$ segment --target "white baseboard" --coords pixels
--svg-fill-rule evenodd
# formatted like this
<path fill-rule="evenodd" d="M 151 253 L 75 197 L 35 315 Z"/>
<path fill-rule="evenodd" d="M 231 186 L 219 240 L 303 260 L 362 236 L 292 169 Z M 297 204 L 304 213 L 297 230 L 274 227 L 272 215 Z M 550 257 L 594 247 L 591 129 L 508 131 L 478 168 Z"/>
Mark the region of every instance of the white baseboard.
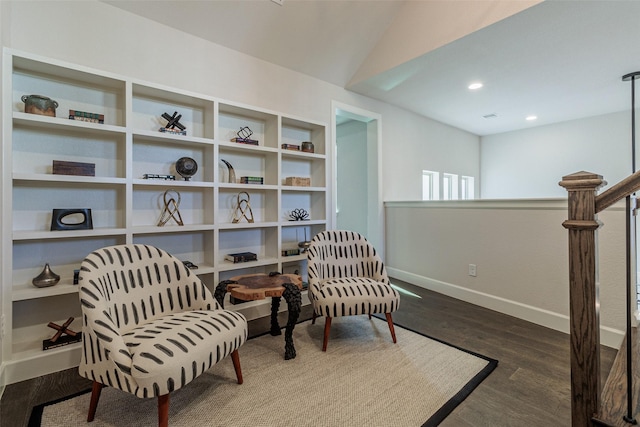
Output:
<path fill-rule="evenodd" d="M 568 334 L 570 324 L 568 315 L 560 314 L 536 307 L 459 286 L 425 277 L 387 266 L 387 271 L 390 276 L 423 288 L 511 316 Z M 601 344 L 618 350 L 624 337 L 624 331 L 601 325 L 600 334 Z"/>

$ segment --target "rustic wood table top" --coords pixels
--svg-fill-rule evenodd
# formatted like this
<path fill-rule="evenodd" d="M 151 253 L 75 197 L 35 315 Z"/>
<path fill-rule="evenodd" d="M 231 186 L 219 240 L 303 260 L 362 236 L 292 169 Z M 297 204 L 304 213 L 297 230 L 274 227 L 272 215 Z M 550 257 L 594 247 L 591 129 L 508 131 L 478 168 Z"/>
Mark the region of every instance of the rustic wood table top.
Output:
<path fill-rule="evenodd" d="M 234 297 L 246 301 L 261 300 L 270 297 L 281 297 L 285 289 L 282 285 L 285 283 L 292 283 L 300 289 L 303 288 L 302 280 L 300 276 L 296 274 L 283 274 L 271 276 L 267 274 L 259 273 L 255 274 L 241 275 L 230 278 L 230 280 L 236 282 L 227 285 L 227 291 Z"/>

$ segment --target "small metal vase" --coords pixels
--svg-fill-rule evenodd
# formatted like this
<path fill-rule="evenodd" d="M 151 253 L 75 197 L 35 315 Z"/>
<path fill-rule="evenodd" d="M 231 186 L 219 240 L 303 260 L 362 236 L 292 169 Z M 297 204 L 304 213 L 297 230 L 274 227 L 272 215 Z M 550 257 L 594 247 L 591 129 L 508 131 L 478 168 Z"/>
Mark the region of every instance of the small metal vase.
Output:
<path fill-rule="evenodd" d="M 40 288 L 52 286 L 58 283 L 60 279 L 60 276 L 54 273 L 51 269 L 48 263 L 47 263 L 44 268 L 42 272 L 36 277 L 32 280 L 32 284 L 37 287 Z"/>

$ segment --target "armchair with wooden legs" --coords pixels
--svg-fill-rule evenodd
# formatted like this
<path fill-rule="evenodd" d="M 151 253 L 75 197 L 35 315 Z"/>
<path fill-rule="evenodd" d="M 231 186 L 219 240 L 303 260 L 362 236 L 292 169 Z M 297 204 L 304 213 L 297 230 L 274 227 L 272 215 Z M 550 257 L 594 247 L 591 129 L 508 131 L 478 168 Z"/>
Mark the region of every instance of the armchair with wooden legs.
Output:
<path fill-rule="evenodd" d="M 158 398 L 158 426 L 167 426 L 169 415 L 169 393 L 183 387 L 230 354 L 239 385 L 243 382 L 238 349 L 247 339 L 247 320 L 242 314 L 222 309 L 205 285 L 179 260 L 161 249 L 146 245 L 130 244 L 103 248 L 90 253 L 82 263 L 79 276 L 79 294 L 83 318 L 83 346 L 79 373 L 94 382 L 88 417 L 88 421 L 93 421 L 102 388 L 107 385 L 142 398 Z"/>
<path fill-rule="evenodd" d="M 332 318 L 342 316 L 367 314 L 370 319 L 372 314 L 384 313 L 389 327 L 393 342 L 397 342 L 391 313 L 398 309 L 400 300 L 398 293 L 390 284 L 384 264 L 373 246 L 362 236 L 356 232 L 341 230 L 332 230 L 319 233 L 311 241 L 307 252 L 308 264 L 309 298 L 313 307 L 313 324 L 317 316 L 325 316 L 324 340 L 322 350 L 326 351 L 329 338 Z"/>

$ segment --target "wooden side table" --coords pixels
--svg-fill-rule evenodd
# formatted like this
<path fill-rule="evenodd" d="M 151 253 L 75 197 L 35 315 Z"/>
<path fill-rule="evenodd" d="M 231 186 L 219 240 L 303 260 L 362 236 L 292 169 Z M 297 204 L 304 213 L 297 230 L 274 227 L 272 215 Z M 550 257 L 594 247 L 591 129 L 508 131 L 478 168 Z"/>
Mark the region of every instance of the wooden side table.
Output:
<path fill-rule="evenodd" d="M 281 296 L 288 304 L 288 320 L 285 329 L 285 361 L 296 357 L 292 334 L 301 310 L 301 298 L 302 280 L 300 276 L 295 274 L 259 274 L 239 275 L 219 283 L 215 289 L 214 296 L 222 307 L 225 295 L 228 291 L 235 298 L 247 301 L 260 300 L 270 297 L 272 298 L 271 313 L 271 335 L 275 336 L 282 334 L 277 317 Z"/>

